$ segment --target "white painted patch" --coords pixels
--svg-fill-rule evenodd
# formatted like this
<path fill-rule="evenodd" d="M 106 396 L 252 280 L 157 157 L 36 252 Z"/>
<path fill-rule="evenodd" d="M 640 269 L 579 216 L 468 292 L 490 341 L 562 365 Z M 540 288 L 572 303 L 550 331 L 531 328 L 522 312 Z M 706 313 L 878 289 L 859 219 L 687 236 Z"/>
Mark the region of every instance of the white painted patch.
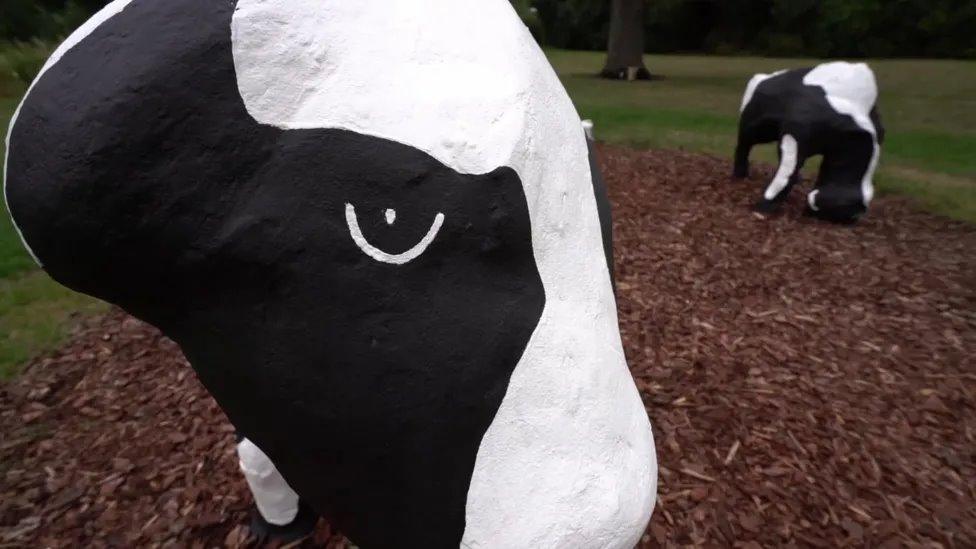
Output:
<path fill-rule="evenodd" d="M 862 179 L 861 186 L 864 205 L 868 206 L 874 195 L 873 179 L 880 157 L 880 148 L 876 129 L 870 117 L 870 113 L 877 101 L 878 93 L 877 83 L 873 72 L 866 63 L 831 62 L 819 65 L 809 72 L 804 78 L 803 84 L 823 87 L 828 102 L 837 112 L 851 116 L 857 125 L 871 134 L 874 142 L 874 151 L 868 168 Z"/>
<path fill-rule="evenodd" d="M 370 244 L 363 235 L 359 226 L 354 206 L 347 203 L 345 209 L 345 216 L 352 238 L 360 249 L 367 255 L 380 262 L 401 265 L 405 264 L 420 256 L 434 240 L 444 221 L 445 217 L 443 213 L 437 213 L 432 225 L 425 236 L 414 246 L 405 252 L 398 254 L 390 254 L 379 249 Z"/>
<path fill-rule="evenodd" d="M 267 455 L 251 441 L 245 438 L 238 445 L 239 466 L 252 492 L 256 506 L 264 519 L 270 524 L 282 526 L 291 523 L 299 513 L 299 496 L 288 484 Z"/>
<path fill-rule="evenodd" d="M 740 108 L 740 114 L 751 101 L 757 88 L 763 81 L 786 72 L 786 70 L 780 70 L 770 74 L 760 73 L 754 75 L 747 84 Z"/>
<path fill-rule="evenodd" d="M 396 211 L 393 209 L 387 209 L 385 212 L 385 220 L 388 225 L 392 225 L 396 219 Z"/>
<path fill-rule="evenodd" d="M 533 251 L 546 293 L 545 310 L 513 374 L 502 405 L 481 442 L 468 493 L 463 546 L 475 548 L 634 547 L 644 531 L 654 505 L 657 468 L 650 423 L 624 358 L 590 173 L 586 140 L 573 105 L 544 55 L 506 0 L 391 0 L 363 2 L 336 0 L 240 0 L 231 30 L 239 88 L 249 113 L 261 122 L 283 128 L 340 128 L 394 140 L 425 151 L 449 167 L 464 173 L 487 173 L 502 165 L 516 170 L 523 184 L 531 219 Z"/>
<path fill-rule="evenodd" d="M 113 16 L 121 12 L 132 0 L 114 0 L 108 4 L 77 29 L 63 42 L 58 46 L 42 67 L 38 74 L 32 82 L 20 103 L 13 114 L 9 124 L 5 142 L 6 149 L 4 171 L 3 195 L 13 224 L 24 246 L 38 265 L 43 267 L 41 262 L 27 242 L 10 209 L 6 191 L 7 181 L 7 172 L 10 156 L 9 152 L 11 135 L 21 109 L 24 103 L 38 81 L 48 69 L 61 59 L 65 53 L 71 49 L 103 23 Z"/>
<path fill-rule="evenodd" d="M 863 204 L 866 208 L 873 199 L 874 194 L 873 177 L 879 163 L 881 150 L 880 145 L 877 140 L 877 136 L 875 135 L 873 148 L 873 152 L 868 169 L 863 178 L 861 183 Z"/>
<path fill-rule="evenodd" d="M 798 145 L 796 140 L 791 134 L 785 134 L 782 138 L 780 142 L 781 161 L 778 169 L 772 181 L 765 191 L 764 196 L 765 200 L 773 200 L 788 185 L 790 178 L 796 169 L 798 160 Z"/>
<path fill-rule="evenodd" d="M 586 137 L 590 140 L 594 140 L 594 124 L 592 120 L 587 119 L 582 121 L 582 126 L 584 130 Z"/>
<path fill-rule="evenodd" d="M 878 91 L 875 76 L 866 63 L 831 62 L 819 65 L 810 71 L 804 78 L 803 84 L 813 86 L 820 86 L 825 90 L 828 100 L 833 107 L 835 101 L 846 101 L 849 105 L 843 105 L 842 109 L 834 108 L 841 113 L 867 117 L 868 122 L 861 126 L 868 131 L 874 132 L 874 124 L 870 122 L 869 113 L 876 103 Z M 861 125 L 862 121 L 858 119 L 858 124 Z"/>
<path fill-rule="evenodd" d="M 808 203 L 810 207 L 813 211 L 820 211 L 816 204 L 816 197 L 820 190 L 812 190 L 808 195 Z"/>

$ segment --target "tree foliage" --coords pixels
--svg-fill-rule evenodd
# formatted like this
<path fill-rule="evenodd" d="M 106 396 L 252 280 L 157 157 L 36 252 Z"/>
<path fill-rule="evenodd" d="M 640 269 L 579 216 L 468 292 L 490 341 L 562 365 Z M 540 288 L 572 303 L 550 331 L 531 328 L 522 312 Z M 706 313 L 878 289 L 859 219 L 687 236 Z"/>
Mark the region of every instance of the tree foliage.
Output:
<path fill-rule="evenodd" d="M 647 5 L 643 24 L 648 52 L 751 53 L 773 55 L 806 55 L 822 57 L 976 57 L 976 0 L 645 0 Z M 603 50 L 607 46 L 611 0 L 510 0 L 538 40 L 549 46 L 574 49 Z M 56 40 L 64 37 L 104 4 L 107 0 L 0 0 L 0 41 Z"/>
<path fill-rule="evenodd" d="M 647 0 L 644 21 L 647 52 L 749 53 L 772 55 L 805 55 L 823 57 L 976 57 L 976 3 L 972 0 Z M 598 50 L 606 48 L 610 0 L 533 0 L 546 44 L 554 47 Z"/>
<path fill-rule="evenodd" d="M 0 0 L 0 41 L 49 41 L 65 37 L 105 3 L 105 0 Z"/>

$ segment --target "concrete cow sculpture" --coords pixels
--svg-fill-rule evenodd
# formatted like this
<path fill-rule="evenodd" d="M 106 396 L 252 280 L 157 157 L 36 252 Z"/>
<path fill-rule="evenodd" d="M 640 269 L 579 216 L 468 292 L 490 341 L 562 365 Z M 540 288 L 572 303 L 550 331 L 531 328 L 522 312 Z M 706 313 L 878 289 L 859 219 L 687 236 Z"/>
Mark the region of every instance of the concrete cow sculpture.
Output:
<path fill-rule="evenodd" d="M 748 176 L 750 150 L 755 144 L 779 142 L 780 166 L 755 209 L 762 212 L 776 211 L 800 177 L 799 173 L 806 159 L 815 155 L 823 155 L 823 161 L 813 190 L 808 196 L 808 212 L 822 218 L 839 222 L 853 222 L 865 213 L 873 195 L 873 176 L 878 163 L 884 132 L 876 105 L 878 92 L 874 74 L 865 63 L 832 62 L 810 68 L 755 75 L 748 84 L 742 101 L 738 140 L 735 156 L 734 176 L 739 178 Z"/>
<path fill-rule="evenodd" d="M 266 521 L 286 528 L 307 505 L 364 547 L 631 547 L 640 539 L 654 504 L 656 468 L 650 424 L 623 355 L 587 146 L 578 115 L 545 58 L 506 0 L 115 0 L 58 48 L 29 90 L 9 131 L 5 194 L 13 218 L 37 261 L 60 283 L 111 302 L 157 326 L 180 345 L 197 373 L 242 435 L 240 460 Z"/>

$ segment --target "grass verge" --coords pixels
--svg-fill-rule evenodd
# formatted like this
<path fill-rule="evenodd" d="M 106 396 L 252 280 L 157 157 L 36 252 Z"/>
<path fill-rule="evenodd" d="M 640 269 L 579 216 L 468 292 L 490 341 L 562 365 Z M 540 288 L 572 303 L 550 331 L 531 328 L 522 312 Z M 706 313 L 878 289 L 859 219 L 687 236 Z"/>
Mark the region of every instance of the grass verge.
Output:
<path fill-rule="evenodd" d="M 38 353 L 51 349 L 63 340 L 73 326 L 73 321 L 82 316 L 106 310 L 108 306 L 87 296 L 73 292 L 54 282 L 43 271 L 33 270 L 0 279 L 0 380 L 7 379 L 16 373 L 20 365 Z"/>

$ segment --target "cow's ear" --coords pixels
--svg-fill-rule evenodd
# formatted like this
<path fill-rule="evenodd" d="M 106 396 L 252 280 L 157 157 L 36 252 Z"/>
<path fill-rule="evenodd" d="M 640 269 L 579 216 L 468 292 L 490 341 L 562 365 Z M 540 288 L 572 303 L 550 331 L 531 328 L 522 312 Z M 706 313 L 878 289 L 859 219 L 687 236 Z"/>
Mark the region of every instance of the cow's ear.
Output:
<path fill-rule="evenodd" d="M 74 144 L 98 151 L 108 147 L 124 147 L 148 134 L 171 128 L 171 124 L 181 117 L 211 118 L 213 123 L 230 114 L 247 115 L 237 93 L 230 44 L 230 24 L 234 3 L 226 0 L 201 2 L 193 0 L 116 0 L 83 25 L 60 46 L 44 68 L 27 95 L 17 121 L 26 123 L 26 118 L 46 122 L 45 131 L 68 145 Z"/>
<path fill-rule="evenodd" d="M 210 226 L 221 222 L 222 208 L 267 155 L 268 133 L 247 114 L 237 88 L 230 38 L 230 24 L 235 3 L 225 0 L 136 0 L 116 3 L 72 37 L 34 83 L 10 127 L 6 188 L 10 209 L 30 246 L 51 275 L 69 287 L 133 309 L 131 296 L 152 296 L 147 287 L 167 288 L 188 270 L 188 250 L 198 249 Z"/>
<path fill-rule="evenodd" d="M 221 144 L 235 136 L 249 137 L 256 124 L 246 111 L 237 89 L 230 38 L 230 23 L 235 2 L 224 0 L 130 0 L 116 0 L 85 24 L 60 47 L 29 90 L 10 127 L 12 185 L 20 170 L 31 169 L 32 193 L 43 192 L 44 183 L 52 183 L 51 192 L 60 192 L 60 186 L 73 186 L 96 192 L 91 185 L 135 185 L 138 178 L 161 185 L 184 183 L 166 180 L 175 176 L 174 162 L 206 165 L 228 163 L 230 170 L 247 159 L 230 162 L 233 149 Z"/>

